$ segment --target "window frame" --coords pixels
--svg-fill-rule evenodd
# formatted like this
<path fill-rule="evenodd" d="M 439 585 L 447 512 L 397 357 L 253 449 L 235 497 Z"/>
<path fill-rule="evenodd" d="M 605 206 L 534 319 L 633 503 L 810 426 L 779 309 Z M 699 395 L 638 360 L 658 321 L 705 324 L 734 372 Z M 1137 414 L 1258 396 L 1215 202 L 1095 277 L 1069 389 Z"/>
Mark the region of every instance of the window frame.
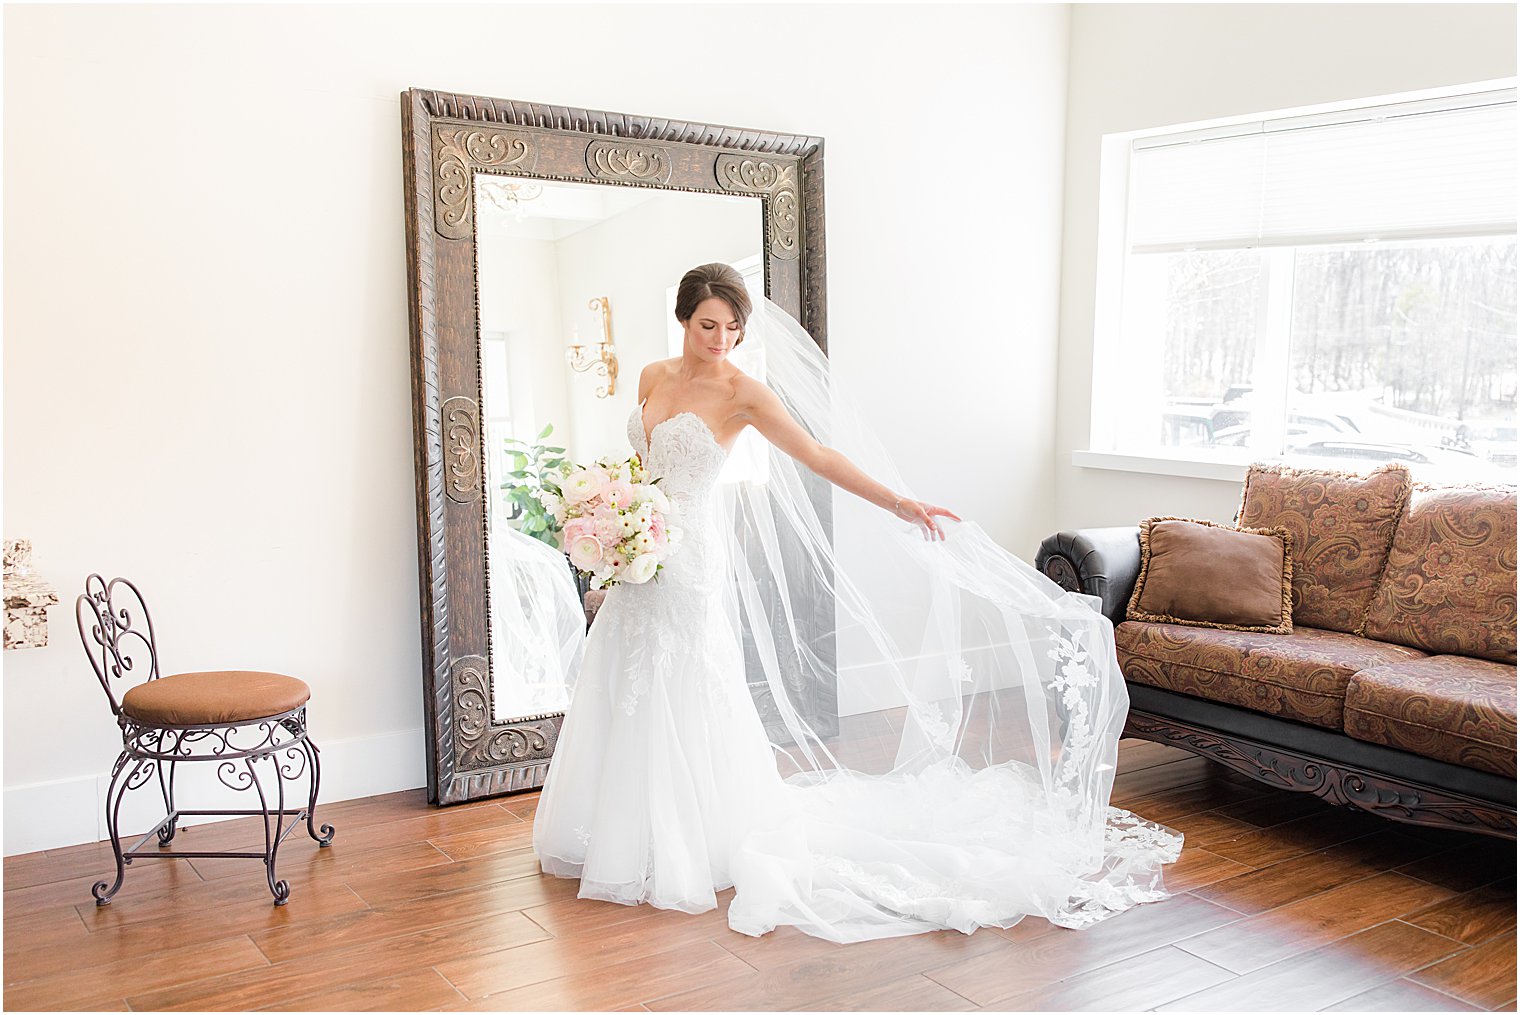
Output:
<path fill-rule="evenodd" d="M 1228 134 L 1265 121 L 1331 122 L 1357 120 L 1359 111 L 1397 106 L 1410 110 L 1458 106 L 1466 100 L 1517 86 L 1516 77 L 1357 99 L 1102 135 L 1100 142 L 1098 209 L 1088 447 L 1073 450 L 1071 462 L 1076 467 L 1241 482 L 1250 464 L 1267 458 L 1291 465 L 1313 468 L 1313 459 L 1244 447 L 1233 454 L 1217 447 L 1205 455 L 1182 448 L 1140 451 L 1123 448 L 1118 439 L 1122 427 L 1133 423 L 1122 418 L 1115 393 L 1134 373 L 1133 359 L 1141 350 L 1124 348 L 1124 309 L 1131 174 L 1130 155 L 1137 140 L 1190 134 L 1200 137 Z M 1255 380 L 1258 398 L 1283 411 L 1251 438 L 1253 446 L 1279 440 L 1287 425 L 1287 377 L 1293 259 L 1300 246 L 1263 246 L 1268 297 L 1262 301 L 1265 318 L 1258 329 L 1257 374 L 1270 363 L 1270 391 Z"/>

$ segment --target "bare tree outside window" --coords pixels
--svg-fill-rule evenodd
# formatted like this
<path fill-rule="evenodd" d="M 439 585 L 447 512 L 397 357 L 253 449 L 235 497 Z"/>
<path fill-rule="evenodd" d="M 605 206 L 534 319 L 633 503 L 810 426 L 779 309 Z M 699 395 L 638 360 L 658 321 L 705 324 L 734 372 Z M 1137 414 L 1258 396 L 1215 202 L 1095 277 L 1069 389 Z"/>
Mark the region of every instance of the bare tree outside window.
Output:
<path fill-rule="evenodd" d="M 1432 480 L 1515 480 L 1517 244 L 1509 237 L 1419 244 L 1361 244 L 1274 250 L 1223 250 L 1137 255 L 1166 259 L 1160 381 L 1165 392 L 1157 442 L 1162 446 L 1208 450 L 1249 449 L 1258 454 L 1354 468 L 1401 459 Z M 1264 447 L 1252 431 L 1256 411 L 1282 415 L 1282 440 Z M 1287 373 L 1280 384 L 1257 374 L 1276 364 Z M 1291 272 L 1291 285 L 1268 285 L 1273 269 Z M 1280 331 L 1263 331 L 1264 321 L 1285 321 Z M 1269 403 L 1262 391 L 1278 393 Z"/>
<path fill-rule="evenodd" d="M 1516 482 L 1517 297 L 1515 88 L 1478 85 L 1394 95 L 1352 104 L 1287 109 L 1105 137 L 1103 235 L 1110 236 L 1100 266 L 1092 450 L 1184 463 L 1183 474 L 1226 475 L 1218 466 L 1276 459 L 1298 465 L 1362 470 L 1382 462 L 1403 461 L 1419 480 Z"/>

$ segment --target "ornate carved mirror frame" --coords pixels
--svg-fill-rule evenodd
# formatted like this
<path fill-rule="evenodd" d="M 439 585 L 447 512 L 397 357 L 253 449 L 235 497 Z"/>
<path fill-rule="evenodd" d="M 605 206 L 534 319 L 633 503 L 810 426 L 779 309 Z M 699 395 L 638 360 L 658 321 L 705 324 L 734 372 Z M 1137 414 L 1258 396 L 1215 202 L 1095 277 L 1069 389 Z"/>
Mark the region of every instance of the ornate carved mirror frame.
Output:
<path fill-rule="evenodd" d="M 766 292 L 806 327 L 826 352 L 822 138 L 415 89 L 401 94 L 407 238 L 423 675 L 429 801 L 444 804 L 542 786 L 563 718 L 561 712 L 498 722 L 493 719 L 486 516 L 482 474 L 485 449 L 480 409 L 482 397 L 474 198 L 476 173 L 753 197 L 763 205 Z"/>

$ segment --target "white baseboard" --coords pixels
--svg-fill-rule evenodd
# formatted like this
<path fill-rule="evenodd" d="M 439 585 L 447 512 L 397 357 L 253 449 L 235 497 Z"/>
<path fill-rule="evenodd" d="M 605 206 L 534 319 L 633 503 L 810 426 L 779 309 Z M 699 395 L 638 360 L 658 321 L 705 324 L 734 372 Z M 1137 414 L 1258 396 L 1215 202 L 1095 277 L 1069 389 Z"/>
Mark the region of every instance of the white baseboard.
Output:
<path fill-rule="evenodd" d="M 104 810 L 109 771 L 97 775 L 4 788 L 4 852 L 6 856 L 102 840 L 107 837 Z M 318 814 L 322 804 L 422 787 L 426 780 L 425 745 L 421 728 L 346 740 L 318 742 L 321 752 L 321 782 Z M 179 807 L 197 809 L 246 809 L 258 806 L 256 793 L 231 791 L 217 780 L 215 763 L 190 763 L 179 766 L 176 795 Z M 162 800 L 155 780 L 125 796 L 120 819 L 121 835 L 140 835 L 163 817 Z M 304 803 L 305 774 L 288 788 L 300 800 L 287 800 L 287 807 Z M 193 824 L 224 819 L 198 816 L 188 819 Z M 273 791 L 271 780 L 265 779 L 265 791 Z"/>

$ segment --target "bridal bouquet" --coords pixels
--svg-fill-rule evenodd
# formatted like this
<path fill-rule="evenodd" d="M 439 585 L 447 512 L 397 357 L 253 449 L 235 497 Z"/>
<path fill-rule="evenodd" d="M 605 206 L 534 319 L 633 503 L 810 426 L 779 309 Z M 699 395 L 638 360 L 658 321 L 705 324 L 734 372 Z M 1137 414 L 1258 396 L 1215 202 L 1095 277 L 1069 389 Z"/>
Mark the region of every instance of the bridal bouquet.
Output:
<path fill-rule="evenodd" d="M 619 582 L 642 584 L 654 577 L 679 544 L 682 529 L 673 524 L 676 512 L 666 495 L 650 479 L 636 454 L 625 461 L 602 457 L 589 465 L 572 468 L 561 484 L 561 496 L 551 508 L 562 527 L 562 547 L 575 567 L 589 578 L 592 588 L 603 589 Z"/>

